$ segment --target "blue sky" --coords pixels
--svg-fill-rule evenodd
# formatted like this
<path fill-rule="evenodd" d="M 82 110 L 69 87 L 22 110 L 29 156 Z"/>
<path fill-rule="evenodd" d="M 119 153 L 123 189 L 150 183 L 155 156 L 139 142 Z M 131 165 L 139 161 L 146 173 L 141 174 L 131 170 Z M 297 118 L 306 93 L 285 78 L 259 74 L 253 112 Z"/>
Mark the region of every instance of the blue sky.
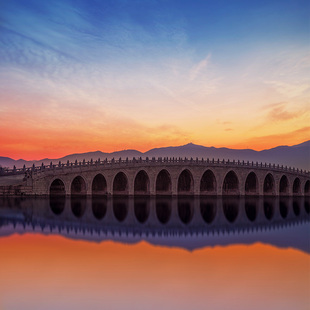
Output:
<path fill-rule="evenodd" d="M 14 137 L 25 131 L 30 135 L 38 133 L 38 140 L 33 142 L 14 138 L 14 142 L 4 142 L 2 154 L 14 156 L 18 151 L 34 156 L 55 151 L 41 141 L 48 136 L 50 145 L 65 130 L 69 137 L 56 145 L 62 155 L 72 151 L 89 151 L 95 149 L 106 151 L 128 148 L 146 149 L 150 147 L 183 144 L 190 141 L 206 145 L 263 148 L 278 144 L 291 144 L 302 142 L 309 134 L 307 109 L 309 94 L 309 1 L 62 1 L 1 1 L 0 26 L 0 104 L 2 132 L 10 132 L 13 116 L 20 118 L 19 125 L 11 132 Z"/>

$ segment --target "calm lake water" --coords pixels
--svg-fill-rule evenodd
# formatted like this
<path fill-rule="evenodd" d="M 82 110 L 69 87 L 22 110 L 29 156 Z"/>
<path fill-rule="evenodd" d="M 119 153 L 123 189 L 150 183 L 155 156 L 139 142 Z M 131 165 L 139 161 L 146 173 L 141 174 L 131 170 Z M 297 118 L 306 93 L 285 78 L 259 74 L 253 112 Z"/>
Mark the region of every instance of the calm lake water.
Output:
<path fill-rule="evenodd" d="M 309 198 L 250 198 L 153 198 L 65 198 L 0 198 L 0 205 L 0 309 L 109 309 L 298 309 L 310 309 L 310 251 Z"/>

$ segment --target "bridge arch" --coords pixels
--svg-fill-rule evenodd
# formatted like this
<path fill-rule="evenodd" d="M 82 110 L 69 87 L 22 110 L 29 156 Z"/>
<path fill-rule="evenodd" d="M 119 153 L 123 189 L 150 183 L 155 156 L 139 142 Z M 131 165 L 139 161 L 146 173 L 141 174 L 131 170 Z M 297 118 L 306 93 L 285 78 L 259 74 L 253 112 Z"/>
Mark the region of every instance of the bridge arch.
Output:
<path fill-rule="evenodd" d="M 216 195 L 217 194 L 216 189 L 217 191 L 217 184 L 215 176 L 213 172 L 209 169 L 205 171 L 201 178 L 200 185 L 200 193 L 201 195 L 208 194 L 212 194 Z"/>
<path fill-rule="evenodd" d="M 156 194 L 161 195 L 171 195 L 172 191 L 172 186 L 171 177 L 169 173 L 166 169 L 162 169 L 157 175 L 156 180 Z"/>
<path fill-rule="evenodd" d="M 55 178 L 51 183 L 49 187 L 49 194 L 52 196 L 62 196 L 66 195 L 65 185 L 63 181 L 59 178 Z"/>
<path fill-rule="evenodd" d="M 116 195 L 128 195 L 129 191 L 128 189 L 129 185 L 128 182 L 128 178 L 126 174 L 124 172 L 120 171 L 115 176 L 113 180 L 113 194 Z"/>
<path fill-rule="evenodd" d="M 107 183 L 105 177 L 100 173 L 94 177 L 94 178 L 92 182 L 92 194 L 95 195 L 106 195 L 107 193 Z"/>
<path fill-rule="evenodd" d="M 184 169 L 180 174 L 178 178 L 178 194 L 180 195 L 189 194 L 193 194 L 194 184 L 193 176 L 191 172 L 187 169 Z"/>
<path fill-rule="evenodd" d="M 273 175 L 270 173 L 269 173 L 265 176 L 264 181 L 263 189 L 264 195 L 275 195 L 275 183 Z"/>
<path fill-rule="evenodd" d="M 297 177 L 296 177 L 293 183 L 293 195 L 300 195 L 301 193 L 301 183 L 299 178 Z"/>
<path fill-rule="evenodd" d="M 238 195 L 240 194 L 239 189 L 239 180 L 236 173 L 232 170 L 230 170 L 226 175 L 223 182 L 223 189 L 222 191 L 223 195 Z"/>
<path fill-rule="evenodd" d="M 140 170 L 136 175 L 134 181 L 134 194 L 137 195 L 149 195 L 150 191 L 150 182 L 148 174 L 143 170 Z"/>
<path fill-rule="evenodd" d="M 307 180 L 304 187 L 304 195 L 306 196 L 310 196 L 310 180 Z"/>
<path fill-rule="evenodd" d="M 248 175 L 245 182 L 245 195 L 257 195 L 259 194 L 258 185 L 258 179 L 256 174 L 253 171 L 248 174 Z"/>
<path fill-rule="evenodd" d="M 288 179 L 286 175 L 282 175 L 281 180 L 280 178 L 279 189 L 279 194 L 282 195 L 288 195 L 289 193 L 289 184 Z"/>
<path fill-rule="evenodd" d="M 83 177 L 79 175 L 72 180 L 71 185 L 71 195 L 86 195 L 87 193 L 86 183 Z"/>

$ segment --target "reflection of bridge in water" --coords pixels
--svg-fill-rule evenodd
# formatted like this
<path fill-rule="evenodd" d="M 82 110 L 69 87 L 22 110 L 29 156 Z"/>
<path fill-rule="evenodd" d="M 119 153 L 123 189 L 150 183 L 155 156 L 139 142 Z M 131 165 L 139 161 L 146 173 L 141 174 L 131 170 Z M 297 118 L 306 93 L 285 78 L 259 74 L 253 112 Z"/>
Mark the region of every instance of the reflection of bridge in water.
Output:
<path fill-rule="evenodd" d="M 53 165 L 19 169 L 3 172 L 1 179 L 17 174 L 22 173 L 26 175 L 21 184 L 12 188 L 16 194 L 45 195 L 118 195 L 140 196 L 147 195 L 153 196 L 168 195 L 176 196 L 181 195 L 210 196 L 214 195 L 255 196 L 310 196 L 310 173 L 301 170 L 268 164 L 250 162 L 210 160 L 164 158 L 154 159 L 144 159 L 100 161 L 81 162 Z M 6 189 L 2 188 L 3 195 Z"/>
<path fill-rule="evenodd" d="M 50 197 L 52 198 L 3 199 L 0 207 L 1 228 L 2 234 L 7 233 L 31 231 L 60 234 L 73 238 L 79 238 L 99 241 L 117 237 L 124 238 L 148 239 L 154 237 L 173 237 L 200 236 L 205 238 L 214 235 L 244 234 L 277 229 L 309 222 L 310 204 L 309 198 L 300 197 L 290 198 L 276 198 L 272 197 L 258 198 L 251 197 L 247 198 L 227 197 L 222 199 L 210 197 L 200 198 L 196 197 L 166 198 L 120 197 L 116 198 L 98 197 L 89 198 L 83 197 L 68 198 L 62 197 Z"/>

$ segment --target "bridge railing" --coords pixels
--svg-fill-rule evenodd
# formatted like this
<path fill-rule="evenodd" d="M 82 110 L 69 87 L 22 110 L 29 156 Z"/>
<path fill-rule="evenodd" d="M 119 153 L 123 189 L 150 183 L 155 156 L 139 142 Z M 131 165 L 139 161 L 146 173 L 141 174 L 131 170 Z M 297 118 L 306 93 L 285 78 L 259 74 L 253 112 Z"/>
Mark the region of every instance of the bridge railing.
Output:
<path fill-rule="evenodd" d="M 70 162 L 62 163 L 60 160 L 56 165 L 52 162 L 46 166 L 42 163 L 39 167 L 34 165 L 30 167 L 16 168 L 15 166 L 12 168 L 4 168 L 0 167 L 0 176 L 17 175 L 23 174 L 28 175 L 39 174 L 47 171 L 56 170 L 71 169 L 75 167 L 96 167 L 104 166 L 108 167 L 115 166 L 123 166 L 125 167 L 137 165 L 160 165 L 164 163 L 173 164 L 179 164 L 211 166 L 229 166 L 250 167 L 262 169 L 269 169 L 277 171 L 282 171 L 305 175 L 310 175 L 310 172 L 302 169 L 276 164 L 239 160 L 211 159 L 197 158 L 166 157 L 150 158 L 146 157 L 145 159 L 132 157 L 132 159 L 123 159 L 121 158 L 117 159 L 113 158 L 110 160 L 106 159 L 101 161 L 100 159 L 87 161 L 87 160 Z"/>

